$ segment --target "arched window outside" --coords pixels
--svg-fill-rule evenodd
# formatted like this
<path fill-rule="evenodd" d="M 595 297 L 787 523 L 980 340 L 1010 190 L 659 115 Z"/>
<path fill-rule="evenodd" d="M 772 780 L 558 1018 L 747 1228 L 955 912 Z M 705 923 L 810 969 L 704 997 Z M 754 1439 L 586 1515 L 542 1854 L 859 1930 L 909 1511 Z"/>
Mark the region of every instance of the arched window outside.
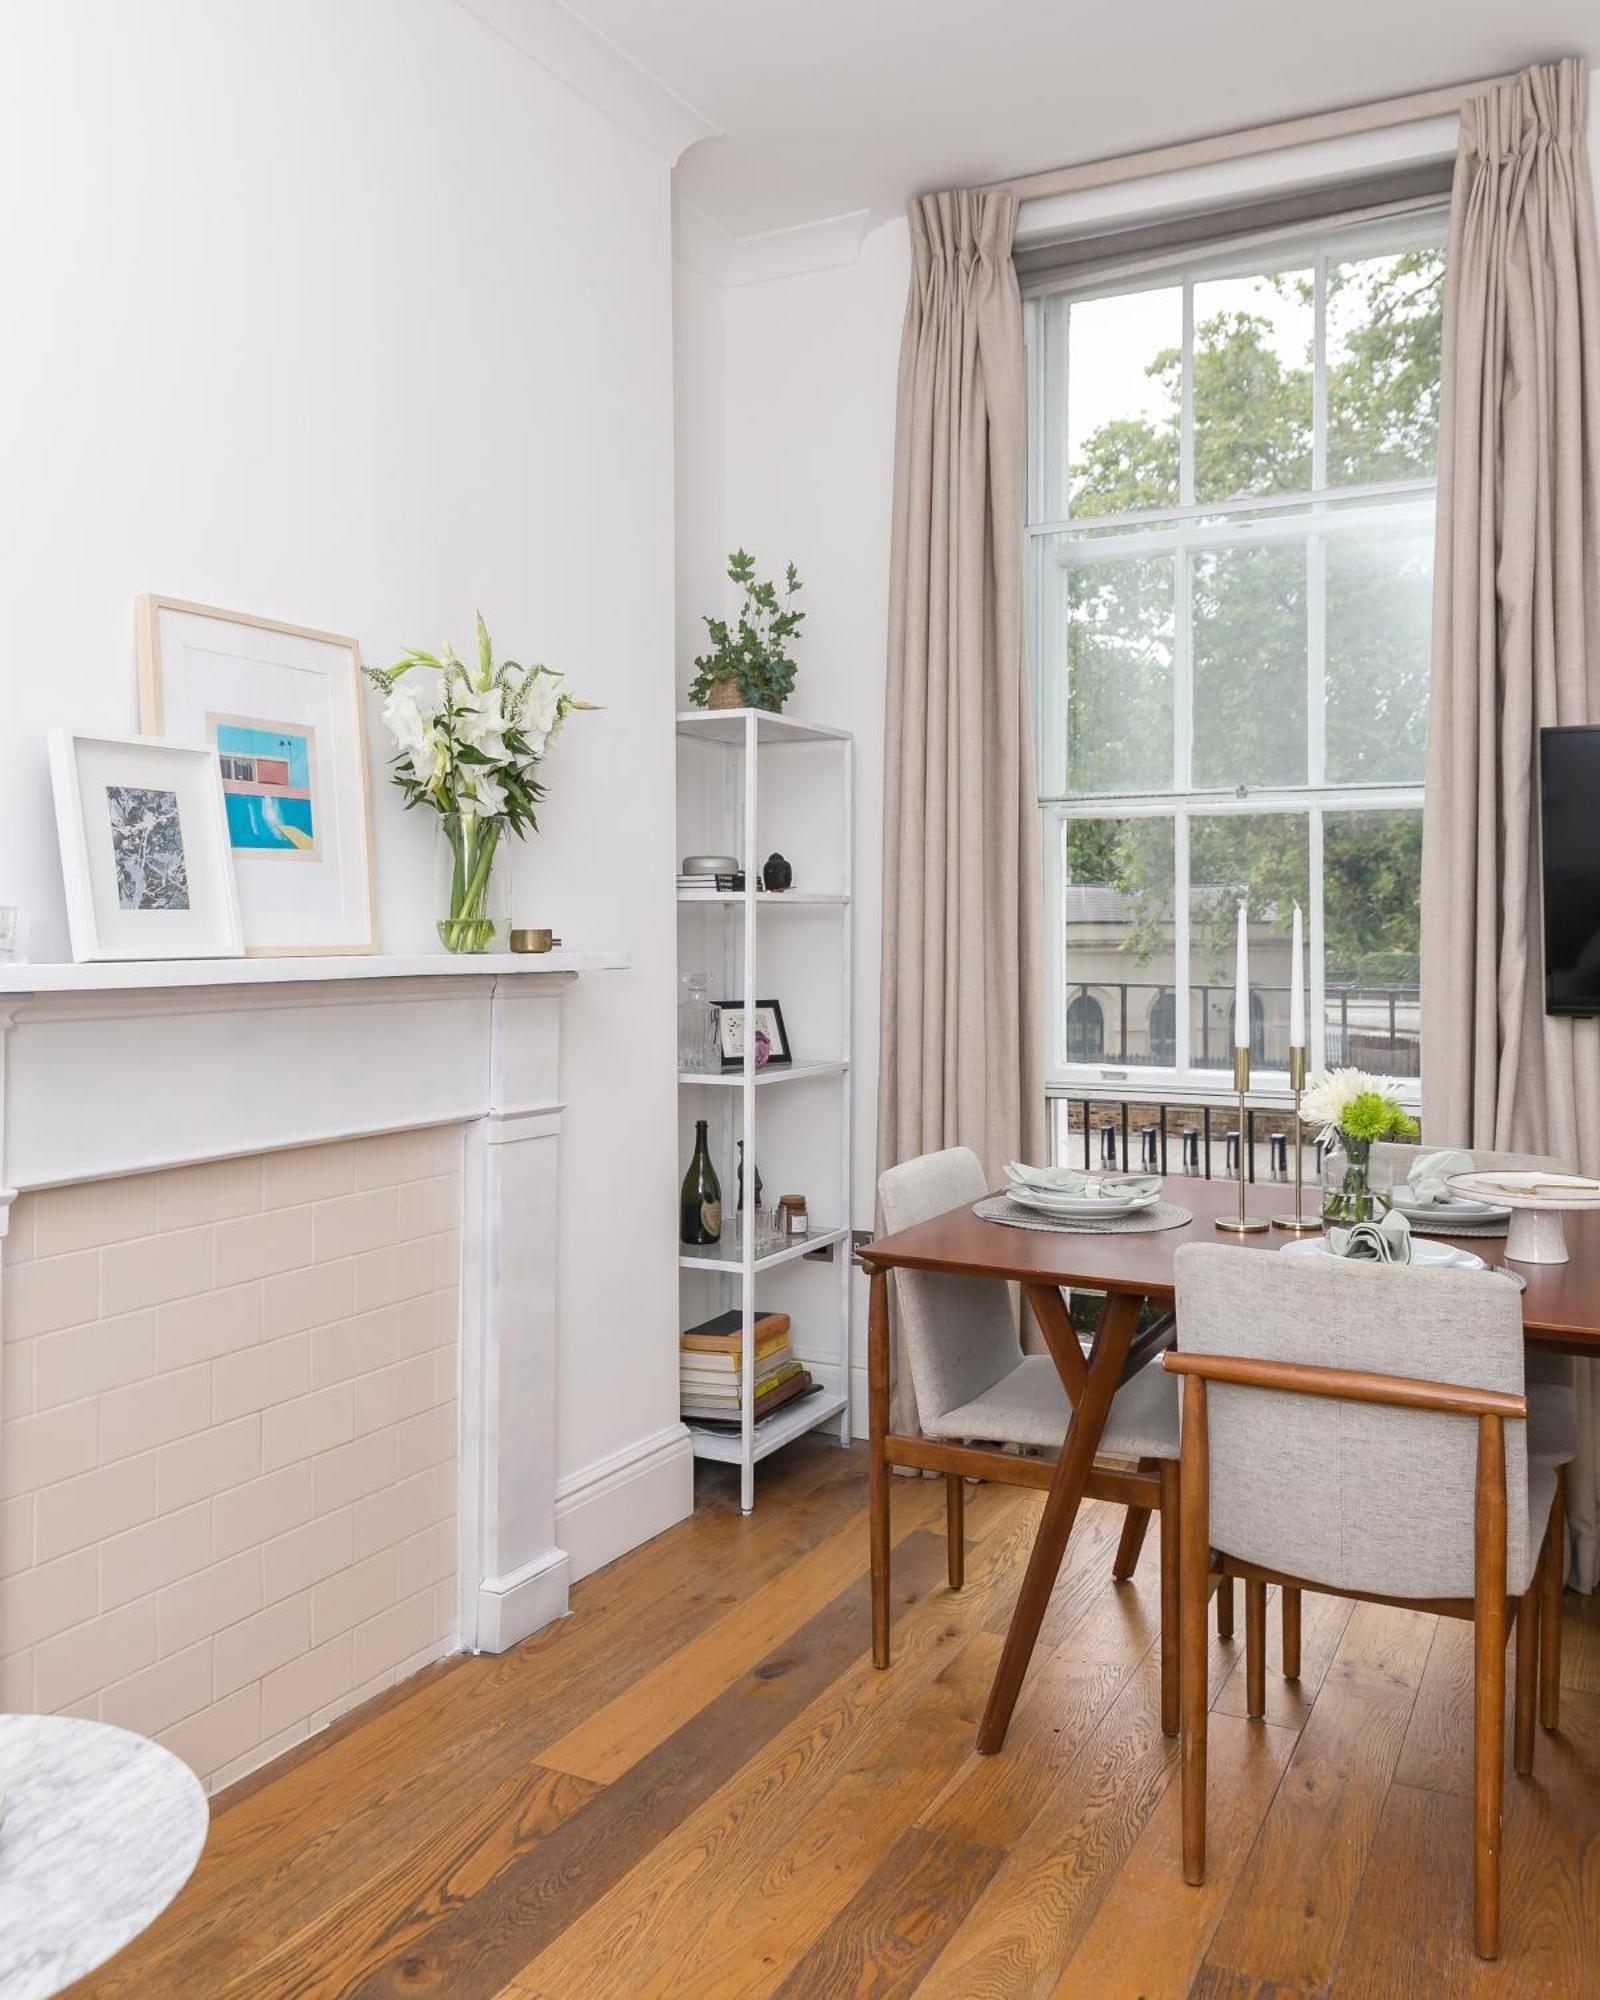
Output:
<path fill-rule="evenodd" d="M 1148 1031 L 1151 1063 L 1162 1066 L 1174 1066 L 1176 1061 L 1176 996 L 1170 989 L 1162 989 L 1156 996 L 1151 1006 L 1148 1019 Z"/>
<path fill-rule="evenodd" d="M 1065 1054 L 1067 1060 L 1073 1062 L 1094 1062 L 1103 1060 L 1105 1044 L 1103 1010 L 1098 1000 L 1086 992 L 1080 992 L 1067 1004 Z"/>

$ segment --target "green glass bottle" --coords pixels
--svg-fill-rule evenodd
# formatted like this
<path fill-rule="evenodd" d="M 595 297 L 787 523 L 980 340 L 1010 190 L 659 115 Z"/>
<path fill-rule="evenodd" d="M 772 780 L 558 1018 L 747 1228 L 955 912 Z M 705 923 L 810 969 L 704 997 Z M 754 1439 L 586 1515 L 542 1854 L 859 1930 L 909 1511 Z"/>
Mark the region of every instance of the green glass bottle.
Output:
<path fill-rule="evenodd" d="M 680 1213 L 680 1238 L 685 1245 L 696 1246 L 718 1243 L 721 1231 L 721 1205 L 720 1184 L 711 1160 L 707 1138 L 707 1120 L 696 1122 L 695 1150 L 682 1186 Z"/>

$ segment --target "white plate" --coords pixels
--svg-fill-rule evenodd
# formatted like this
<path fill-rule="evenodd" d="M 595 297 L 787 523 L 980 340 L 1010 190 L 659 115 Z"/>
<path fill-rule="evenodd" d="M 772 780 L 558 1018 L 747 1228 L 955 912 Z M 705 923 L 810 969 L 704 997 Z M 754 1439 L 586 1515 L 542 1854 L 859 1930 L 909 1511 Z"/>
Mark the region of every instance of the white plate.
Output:
<path fill-rule="evenodd" d="M 1158 1194 L 1160 1186 L 1160 1176 L 1150 1173 L 1135 1173 L 1109 1169 L 1098 1171 L 1067 1167 L 1035 1167 L 1017 1163 L 1005 1163 L 1002 1170 L 1009 1184 L 1060 1196 L 1080 1196 L 1086 1182 L 1115 1189 Z"/>
<path fill-rule="evenodd" d="M 1510 1207 L 1460 1199 L 1453 1199 L 1445 1203 L 1421 1204 L 1394 1197 L 1392 1206 L 1409 1220 L 1441 1223 L 1453 1220 L 1469 1223 L 1507 1220 L 1511 1213 Z"/>
<path fill-rule="evenodd" d="M 1010 1199 L 1019 1205 L 1041 1214 L 1062 1218 L 1115 1217 L 1136 1213 L 1153 1207 L 1161 1200 L 1159 1191 L 1132 1194 L 1119 1198 L 1058 1194 L 1013 1183 L 1007 1190 Z"/>
<path fill-rule="evenodd" d="M 1468 1198 L 1498 1201 L 1506 1207 L 1560 1211 L 1600 1208 L 1600 1182 L 1591 1178 L 1525 1171 L 1486 1170 L 1450 1176 L 1446 1184 L 1451 1191 Z"/>
<path fill-rule="evenodd" d="M 1413 1236 L 1411 1243 L 1411 1268 L 1451 1268 L 1465 1270 L 1479 1270 L 1487 1268 L 1483 1258 L 1450 1245 Z M 1294 1240 L 1281 1246 L 1280 1255 L 1332 1258 L 1335 1254 L 1321 1237 Z"/>

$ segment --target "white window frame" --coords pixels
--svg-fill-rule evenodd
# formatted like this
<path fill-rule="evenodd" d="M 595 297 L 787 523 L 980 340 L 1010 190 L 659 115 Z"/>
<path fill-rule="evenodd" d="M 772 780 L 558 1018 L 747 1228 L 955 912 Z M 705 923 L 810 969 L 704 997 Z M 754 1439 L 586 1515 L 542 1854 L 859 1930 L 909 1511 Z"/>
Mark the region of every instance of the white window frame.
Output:
<path fill-rule="evenodd" d="M 1430 203 L 1412 213 L 1303 231 L 1286 241 L 1175 260 L 1145 275 L 1036 288 L 1024 303 L 1030 401 L 1027 535 L 1047 933 L 1049 1033 L 1047 1087 L 1053 1092 L 1130 1098 L 1226 1099 L 1232 1076 L 1193 1064 L 1188 841 L 1193 818 L 1293 813 L 1308 819 L 1309 870 L 1307 1011 L 1311 1066 L 1322 1067 L 1326 1049 L 1323 848 L 1326 818 L 1340 812 L 1421 809 L 1421 783 L 1328 784 L 1325 776 L 1325 554 L 1330 539 L 1373 529 L 1432 529 L 1436 481 L 1432 478 L 1326 488 L 1326 267 L 1350 257 L 1445 244 L 1447 208 Z M 1191 775 L 1193 694 L 1187 555 L 1212 547 L 1240 548 L 1285 541 L 1306 545 L 1308 765 L 1305 785 L 1240 791 L 1195 788 Z M 1066 791 L 1066 675 L 1045 668 L 1062 650 L 1045 642 L 1046 592 L 1040 586 L 1043 567 L 1153 555 L 1174 557 L 1174 771 L 1171 791 L 1080 795 Z M 1058 516 L 1046 505 L 1051 469 L 1066 463 L 1067 357 L 1050 356 L 1045 314 L 1050 297 L 1077 302 L 1182 284 L 1182 382 L 1179 502 L 1169 510 L 1082 519 Z M 1314 264 L 1313 477 L 1309 492 L 1198 505 L 1194 499 L 1193 302 L 1197 282 Z M 1066 948 L 1061 929 L 1065 828 L 1071 820 L 1170 818 L 1174 828 L 1175 1062 L 1171 1065 L 1069 1062 L 1065 1044 Z M 1287 1088 L 1286 1073 L 1268 1070 L 1257 1075 L 1268 1092 Z M 1420 1103 L 1419 1079 L 1395 1079 L 1403 1100 Z M 1054 395 L 1045 396 L 1047 370 L 1054 370 Z"/>

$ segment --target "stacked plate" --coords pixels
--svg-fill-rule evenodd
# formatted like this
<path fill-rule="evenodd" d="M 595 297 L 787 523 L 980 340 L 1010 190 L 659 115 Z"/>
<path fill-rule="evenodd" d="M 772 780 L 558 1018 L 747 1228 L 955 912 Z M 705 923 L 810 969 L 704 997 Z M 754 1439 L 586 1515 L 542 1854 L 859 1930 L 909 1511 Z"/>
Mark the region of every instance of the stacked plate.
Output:
<path fill-rule="evenodd" d="M 1160 1200 L 1161 1184 L 1158 1176 L 1111 1173 L 1093 1173 L 1067 1168 L 1040 1168 L 1012 1162 L 1005 1167 L 1008 1197 L 1020 1206 L 1043 1216 L 1066 1220 L 1092 1218 L 1106 1219 L 1132 1214 L 1155 1207 Z"/>
<path fill-rule="evenodd" d="M 1474 1225 L 1508 1221 L 1511 1213 L 1509 1206 L 1488 1199 L 1451 1192 L 1446 1200 L 1421 1203 L 1413 1199 L 1406 1183 L 1396 1183 L 1391 1190 L 1391 1205 L 1411 1222 L 1435 1226 L 1446 1230 L 1451 1221 Z"/>
<path fill-rule="evenodd" d="M 1410 1245 L 1410 1263 L 1412 1268 L 1428 1268 L 1478 1270 L 1486 1269 L 1485 1260 L 1473 1253 L 1458 1249 L 1451 1245 L 1413 1236 Z M 1292 1257 L 1332 1257 L 1336 1255 L 1323 1237 L 1307 1238 L 1282 1244 L 1280 1254 Z M 1437 1213 L 1436 1208 L 1427 1213 Z"/>

